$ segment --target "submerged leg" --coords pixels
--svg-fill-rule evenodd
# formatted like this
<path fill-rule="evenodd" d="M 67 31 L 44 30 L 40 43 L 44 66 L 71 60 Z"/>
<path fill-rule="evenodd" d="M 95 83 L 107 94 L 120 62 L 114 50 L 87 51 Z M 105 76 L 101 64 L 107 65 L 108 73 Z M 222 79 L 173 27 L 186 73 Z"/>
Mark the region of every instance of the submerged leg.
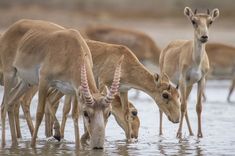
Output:
<path fill-rule="evenodd" d="M 227 101 L 230 102 L 232 101 L 230 99 L 232 94 L 235 87 L 235 77 L 232 81 L 232 83 L 230 87 L 228 96 L 227 97 Z"/>

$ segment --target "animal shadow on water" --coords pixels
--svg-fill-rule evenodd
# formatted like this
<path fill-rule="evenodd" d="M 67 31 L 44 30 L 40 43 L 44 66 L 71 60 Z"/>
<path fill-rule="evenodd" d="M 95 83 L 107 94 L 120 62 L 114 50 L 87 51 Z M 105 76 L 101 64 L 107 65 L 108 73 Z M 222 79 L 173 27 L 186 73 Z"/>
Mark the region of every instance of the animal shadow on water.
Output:
<path fill-rule="evenodd" d="M 186 137 L 182 137 L 178 142 L 169 142 L 169 140 L 164 138 L 163 137 L 159 139 L 157 143 L 157 147 L 161 155 L 171 155 L 173 151 L 175 155 L 183 155 L 188 154 L 199 155 L 203 155 L 203 150 L 201 146 L 200 139 L 195 139 L 194 137 L 190 136 Z"/>

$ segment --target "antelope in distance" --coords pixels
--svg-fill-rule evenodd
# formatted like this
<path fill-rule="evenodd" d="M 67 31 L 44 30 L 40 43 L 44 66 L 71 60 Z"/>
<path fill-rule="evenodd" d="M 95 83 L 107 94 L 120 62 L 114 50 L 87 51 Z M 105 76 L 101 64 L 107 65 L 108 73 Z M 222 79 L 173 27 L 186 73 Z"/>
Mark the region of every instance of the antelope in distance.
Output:
<path fill-rule="evenodd" d="M 231 96 L 235 87 L 235 47 L 233 46 L 228 45 L 220 43 L 208 43 L 206 46 L 206 52 L 208 56 L 211 68 L 212 73 L 212 75 L 214 70 L 219 67 L 219 68 L 224 69 L 231 69 L 232 83 L 230 87 L 229 92 L 227 97 L 227 101 L 230 102 L 231 102 Z"/>
<path fill-rule="evenodd" d="M 197 83 L 198 86 L 197 91 L 197 103 L 196 108 L 198 119 L 198 130 L 197 134 L 198 138 L 203 137 L 201 125 L 202 99 L 201 99 L 205 84 L 205 78 L 208 72 L 209 68 L 209 61 L 207 55 L 205 51 L 205 44 L 208 40 L 209 33 L 208 29 L 219 15 L 219 9 L 214 9 L 211 13 L 208 9 L 207 14 L 201 13 L 197 13 L 197 10 L 193 13 L 189 7 L 184 8 L 184 13 L 192 24 L 194 29 L 194 40 L 178 40 L 170 42 L 168 45 L 161 53 L 159 63 L 160 61 L 160 67 L 161 73 L 165 73 L 169 76 L 170 80 L 179 85 L 182 100 L 181 105 L 181 115 L 179 128 L 177 133 L 177 137 L 182 138 L 182 130 L 183 120 L 185 116 L 188 127 L 190 135 L 193 135 L 188 116 L 187 105 L 187 100 L 192 88 L 193 84 Z M 160 136 L 162 133 L 162 114 L 160 109 Z"/>
<path fill-rule="evenodd" d="M 30 146 L 34 147 L 36 142 L 37 133 L 44 114 L 46 98 L 47 98 L 49 87 L 55 88 L 64 94 L 74 95 L 76 100 L 80 100 L 82 104 L 81 109 L 84 118 L 89 117 L 89 121 L 86 122 L 86 127 L 89 132 L 91 139 L 91 148 L 103 148 L 106 123 L 111 111 L 111 103 L 114 95 L 118 90 L 121 67 L 121 60 L 117 65 L 113 82 L 111 86 L 111 90 L 105 96 L 100 93 L 96 86 L 92 70 L 93 65 L 89 48 L 78 31 L 73 29 L 67 29 L 53 23 L 37 20 L 20 20 L 12 25 L 3 35 L 1 39 L 0 48 L 1 62 L 4 80 L 4 93 L 1 116 L 2 122 L 2 146 L 5 146 L 5 124 L 6 112 L 8 112 L 12 141 L 12 145 L 16 145 L 17 143 L 15 128 L 14 113 L 14 104 L 18 103 L 18 99 L 34 86 L 38 84 L 38 90 L 39 94 L 35 128 Z M 76 119 L 74 119 L 76 146 L 79 147 L 80 143 L 78 127 L 78 115 L 76 115 Z"/>
<path fill-rule="evenodd" d="M 158 67 L 159 63 L 159 58 L 161 50 L 160 49 L 156 44 L 151 37 L 144 33 L 139 31 L 121 28 L 119 28 L 108 26 L 92 26 L 87 28 L 82 32 L 84 33 L 84 37 L 89 39 L 108 43 L 115 44 L 124 45 L 128 47 L 137 57 L 140 61 L 141 62 L 149 61 Z"/>

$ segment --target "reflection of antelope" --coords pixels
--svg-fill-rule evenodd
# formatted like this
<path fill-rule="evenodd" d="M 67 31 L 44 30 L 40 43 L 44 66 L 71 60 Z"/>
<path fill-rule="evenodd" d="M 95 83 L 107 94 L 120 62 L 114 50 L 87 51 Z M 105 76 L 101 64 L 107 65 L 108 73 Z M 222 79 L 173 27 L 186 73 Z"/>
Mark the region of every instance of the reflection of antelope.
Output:
<path fill-rule="evenodd" d="M 127 29 L 111 27 L 112 26 L 93 26 L 95 27 L 90 27 L 84 30 L 84 36 L 88 38 L 93 40 L 105 42 L 115 44 L 124 45 L 128 47 L 137 57 L 141 62 L 146 61 L 151 61 L 154 65 L 158 65 L 159 63 L 160 48 L 154 43 L 153 39 L 146 34 L 141 32 Z"/>
<path fill-rule="evenodd" d="M 2 36 L 0 46 L 0 51 L 2 67 L 4 79 L 4 94 L 2 108 L 2 146 L 5 146 L 5 124 L 6 112 L 8 112 L 10 126 L 13 145 L 17 144 L 15 129 L 14 112 L 14 104 L 26 91 L 30 90 L 32 85 L 38 85 L 39 95 L 38 105 L 36 119 L 36 124 L 31 143 L 32 146 L 35 146 L 38 129 L 43 117 L 45 106 L 46 98 L 49 93 L 48 91 L 49 87 L 53 87 L 66 94 L 72 94 L 76 96 L 75 100 L 80 100 L 84 104 L 82 107 L 83 114 L 85 118 L 89 117 L 89 121 L 86 120 L 86 127 L 89 132 L 91 132 L 91 146 L 94 148 L 102 148 L 104 141 L 104 128 L 111 110 L 111 103 L 113 96 L 117 90 L 121 70 L 120 63 L 117 67 L 115 74 L 115 79 L 110 91 L 107 96 L 101 95 L 96 87 L 92 71 L 92 61 L 90 52 L 88 47 L 78 31 L 71 29 L 66 29 L 53 23 L 43 21 L 31 20 L 20 20 L 11 26 Z M 80 146 L 78 126 L 78 115 L 75 115 L 74 123 L 75 127 L 76 146 Z M 82 88 L 78 88 L 81 84 Z"/>
<path fill-rule="evenodd" d="M 185 116 L 190 134 L 193 135 L 189 121 L 188 117 L 187 106 L 187 100 L 192 88 L 193 84 L 197 83 L 198 87 L 197 104 L 196 109 L 198 117 L 198 132 L 197 136 L 202 138 L 201 123 L 201 119 L 202 103 L 201 98 L 205 84 L 205 77 L 209 69 L 209 63 L 207 55 L 205 52 L 205 44 L 208 40 L 208 29 L 216 18 L 219 16 L 219 9 L 214 9 L 210 14 L 209 10 L 207 14 L 202 14 L 193 13 L 190 8 L 186 7 L 184 13 L 188 18 L 192 24 L 194 28 L 194 41 L 183 40 L 179 40 L 171 42 L 162 52 L 160 56 L 160 68 L 162 73 L 167 73 L 170 78 L 174 83 L 179 84 L 181 94 L 182 98 L 181 112 L 181 116 L 179 128 L 177 134 L 178 137 L 181 137 L 182 133 L 182 127 L 184 116 Z M 162 122 L 162 118 L 161 116 L 160 129 L 160 134 L 162 134 L 161 126 Z"/>
<path fill-rule="evenodd" d="M 209 60 L 212 71 L 219 67 L 220 68 L 231 69 L 232 71 L 232 84 L 230 88 L 229 93 L 227 97 L 228 102 L 230 102 L 230 98 L 232 94 L 233 90 L 235 87 L 235 47 L 229 45 L 218 43 L 208 43 L 206 46 L 206 50 Z"/>

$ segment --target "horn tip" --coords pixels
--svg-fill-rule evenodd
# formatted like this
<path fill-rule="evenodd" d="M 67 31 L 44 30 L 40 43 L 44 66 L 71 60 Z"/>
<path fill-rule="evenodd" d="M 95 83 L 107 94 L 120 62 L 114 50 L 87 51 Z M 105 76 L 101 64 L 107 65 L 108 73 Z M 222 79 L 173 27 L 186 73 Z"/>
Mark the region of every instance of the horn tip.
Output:
<path fill-rule="evenodd" d="M 122 55 L 119 60 L 118 63 L 119 65 L 123 62 L 124 56 L 125 55 Z"/>

